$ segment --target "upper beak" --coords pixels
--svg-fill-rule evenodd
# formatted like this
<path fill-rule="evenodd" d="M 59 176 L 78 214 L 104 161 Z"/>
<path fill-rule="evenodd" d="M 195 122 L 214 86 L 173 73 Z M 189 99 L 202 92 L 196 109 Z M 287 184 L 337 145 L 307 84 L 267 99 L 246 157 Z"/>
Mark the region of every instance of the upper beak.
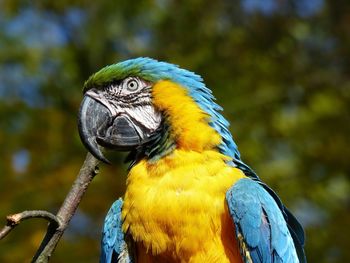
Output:
<path fill-rule="evenodd" d="M 103 155 L 100 147 L 97 143 L 97 139 L 96 139 L 100 129 L 105 129 L 107 125 L 108 121 L 111 117 L 108 109 L 89 96 L 85 96 L 81 104 L 78 116 L 78 128 L 80 137 L 83 143 L 88 150 L 98 159 L 106 163 L 111 163 Z"/>
<path fill-rule="evenodd" d="M 141 144 L 142 133 L 140 135 L 135 126 L 135 125 L 129 117 L 122 113 L 115 112 L 114 108 L 106 101 L 94 98 L 94 93 L 87 92 L 85 95 L 80 107 L 78 118 L 78 128 L 81 140 L 87 149 L 98 159 L 106 163 L 111 163 L 104 156 L 102 152 L 103 147 L 114 148 L 121 150 L 130 150 L 134 147 Z"/>

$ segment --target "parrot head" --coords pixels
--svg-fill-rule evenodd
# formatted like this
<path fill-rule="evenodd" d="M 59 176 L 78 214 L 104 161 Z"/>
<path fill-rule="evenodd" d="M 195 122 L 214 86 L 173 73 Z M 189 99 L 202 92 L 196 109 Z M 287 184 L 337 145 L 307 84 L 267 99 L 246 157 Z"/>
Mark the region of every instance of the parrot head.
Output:
<path fill-rule="evenodd" d="M 156 110 L 152 104 L 151 91 L 151 83 L 136 76 L 131 76 L 123 79 L 114 80 L 101 89 L 96 88 L 92 88 L 86 91 L 85 95 L 80 108 L 78 127 L 82 141 L 89 151 L 97 158 L 105 162 L 108 162 L 102 153 L 100 147 L 128 151 L 132 150 L 136 147 L 139 147 L 149 142 L 152 136 L 160 127 L 162 120 L 162 116 L 160 112 Z"/>
<path fill-rule="evenodd" d="M 103 148 L 132 152 L 145 155 L 151 158 L 156 158 L 170 152 L 176 147 L 182 147 L 197 151 L 209 148 L 218 148 L 222 154 L 239 159 L 239 153 L 228 129 L 228 123 L 219 112 L 222 108 L 216 104 L 210 90 L 204 84 L 200 76 L 170 63 L 162 62 L 149 58 L 136 58 L 105 67 L 90 77 L 84 84 L 84 97 L 80 107 L 78 122 L 79 134 L 84 145 L 96 158 L 107 163 L 108 161 L 103 154 Z"/>

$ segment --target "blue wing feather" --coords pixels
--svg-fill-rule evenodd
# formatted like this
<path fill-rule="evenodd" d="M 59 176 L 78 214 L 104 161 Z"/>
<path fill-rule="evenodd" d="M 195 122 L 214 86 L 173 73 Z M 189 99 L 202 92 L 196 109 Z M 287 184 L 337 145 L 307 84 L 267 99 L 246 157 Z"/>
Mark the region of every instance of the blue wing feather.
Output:
<path fill-rule="evenodd" d="M 236 233 L 240 246 L 242 255 L 245 262 L 259 263 L 276 262 L 286 263 L 295 262 L 299 262 L 293 240 L 281 210 L 272 196 L 257 182 L 248 178 L 239 180 L 227 193 L 226 197 L 230 213 L 233 219 L 236 229 Z"/>
<path fill-rule="evenodd" d="M 118 200 L 113 203 L 111 207 L 106 216 L 102 232 L 101 249 L 100 263 L 125 262 L 131 262 L 130 258 L 128 254 L 128 247 L 125 241 L 125 236 L 122 230 L 122 221 L 121 212 L 123 201 L 120 197 Z"/>
<path fill-rule="evenodd" d="M 288 228 L 292 236 L 299 260 L 301 263 L 305 263 L 307 262 L 304 250 L 305 236 L 305 234 L 303 228 L 296 218 L 294 216 L 283 204 L 275 192 L 264 183 L 260 181 L 257 182 L 273 197 L 273 198 L 282 212 L 285 220 L 286 220 Z"/>

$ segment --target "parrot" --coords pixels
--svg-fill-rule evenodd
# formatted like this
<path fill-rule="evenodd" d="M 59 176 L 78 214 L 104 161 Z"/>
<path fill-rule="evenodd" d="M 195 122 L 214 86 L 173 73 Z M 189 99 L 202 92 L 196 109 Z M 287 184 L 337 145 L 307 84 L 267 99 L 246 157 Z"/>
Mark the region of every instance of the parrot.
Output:
<path fill-rule="evenodd" d="M 100 263 L 121 262 L 184 262 L 283 263 L 306 262 L 304 249 L 305 237 L 303 228 L 296 218 L 284 205 L 276 193 L 260 179 L 256 173 L 243 161 L 237 146 L 229 130 L 229 123 L 221 113 L 223 109 L 218 105 L 212 92 L 205 84 L 201 76 L 197 74 L 173 64 L 146 57 L 137 57 L 106 66 L 90 76 L 84 84 L 83 96 L 78 115 L 78 129 L 83 144 L 91 154 L 104 163 L 111 163 L 105 156 L 105 151 L 110 150 L 127 152 L 126 161 L 129 165 L 124 196 L 113 203 L 105 218 L 102 234 Z"/>

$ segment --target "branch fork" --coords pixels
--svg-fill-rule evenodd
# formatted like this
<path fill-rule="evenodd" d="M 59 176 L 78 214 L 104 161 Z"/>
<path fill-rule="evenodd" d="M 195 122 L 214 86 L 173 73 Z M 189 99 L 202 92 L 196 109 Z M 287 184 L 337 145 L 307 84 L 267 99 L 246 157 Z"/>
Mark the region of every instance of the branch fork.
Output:
<path fill-rule="evenodd" d="M 49 223 L 46 234 L 41 244 L 31 262 L 36 263 L 47 263 L 55 249 L 59 241 L 75 212 L 84 194 L 95 175 L 98 175 L 98 165 L 99 161 L 93 157 L 90 153 L 88 153 L 85 160 L 73 185 L 57 214 L 55 215 L 47 211 L 39 210 L 26 211 L 6 216 L 7 223 L 0 231 L 0 240 L 6 236 L 18 225 L 25 220 L 33 218 L 41 218 L 46 219 Z"/>

